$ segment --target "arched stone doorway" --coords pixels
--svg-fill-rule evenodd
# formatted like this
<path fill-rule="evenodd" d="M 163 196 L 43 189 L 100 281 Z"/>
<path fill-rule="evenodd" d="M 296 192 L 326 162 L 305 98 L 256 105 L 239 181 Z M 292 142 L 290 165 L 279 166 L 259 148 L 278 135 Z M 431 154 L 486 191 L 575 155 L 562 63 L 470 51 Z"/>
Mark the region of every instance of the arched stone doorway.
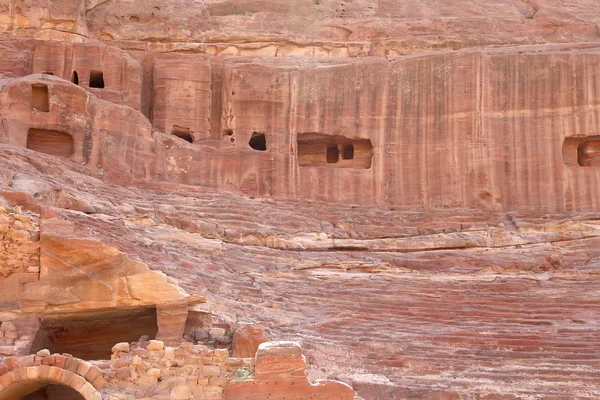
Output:
<path fill-rule="evenodd" d="M 49 383 L 35 391 L 21 398 L 21 400 L 85 400 L 85 398 L 78 392 L 71 388 L 66 386 L 53 383 Z"/>
<path fill-rule="evenodd" d="M 100 393 L 95 389 L 93 385 L 80 375 L 64 369 L 56 367 L 44 366 L 35 366 L 31 367 L 23 367 L 15 369 L 1 376 L 0 377 L 0 400 L 102 400 Z"/>

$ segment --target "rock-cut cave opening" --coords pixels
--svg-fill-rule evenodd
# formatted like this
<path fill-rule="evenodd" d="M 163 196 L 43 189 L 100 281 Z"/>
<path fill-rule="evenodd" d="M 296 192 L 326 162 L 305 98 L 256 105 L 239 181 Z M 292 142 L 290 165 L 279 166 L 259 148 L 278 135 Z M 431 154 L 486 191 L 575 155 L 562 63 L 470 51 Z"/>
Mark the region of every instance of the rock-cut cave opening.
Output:
<path fill-rule="evenodd" d="M 193 143 L 194 141 L 190 128 L 178 126 L 179 125 L 174 125 L 171 132 L 173 135 L 178 137 L 190 143 Z"/>
<path fill-rule="evenodd" d="M 90 73 L 89 87 L 92 88 L 104 88 L 105 84 L 103 76 L 103 72 L 98 70 L 91 70 Z"/>
<path fill-rule="evenodd" d="M 158 329 L 156 309 L 152 307 L 137 307 L 123 309 L 61 315 L 44 318 L 40 322 L 40 327 L 31 348 L 31 354 L 43 349 L 48 349 L 52 353 L 67 353 L 85 360 L 93 360 L 110 359 L 112 346 L 120 342 L 133 342 L 146 335 L 151 339 L 155 338 Z"/>
<path fill-rule="evenodd" d="M 48 86 L 44 84 L 32 84 L 31 88 L 32 90 L 32 105 L 33 109 L 44 112 L 49 112 L 49 95 Z"/>
<path fill-rule="evenodd" d="M 72 74 L 71 78 L 71 82 L 75 84 L 75 85 L 79 85 L 79 77 L 77 71 L 73 71 Z"/>
<path fill-rule="evenodd" d="M 249 146 L 253 149 L 259 151 L 266 151 L 267 149 L 267 143 L 265 134 L 259 133 L 254 132 L 251 137 L 249 141 Z"/>
<path fill-rule="evenodd" d="M 331 144 L 327 146 L 327 163 L 337 163 L 339 160 L 339 150 L 337 144 Z"/>
<path fill-rule="evenodd" d="M 32 128 L 28 132 L 26 147 L 31 150 L 67 159 L 73 155 L 74 149 L 73 138 L 69 133 L 53 130 L 39 129 Z"/>
<path fill-rule="evenodd" d="M 298 163 L 300 167 L 328 167 L 337 168 L 370 169 L 373 156 L 373 146 L 370 139 L 358 139 L 350 138 L 339 135 L 329 135 L 317 133 L 304 133 L 297 136 L 297 145 Z"/>

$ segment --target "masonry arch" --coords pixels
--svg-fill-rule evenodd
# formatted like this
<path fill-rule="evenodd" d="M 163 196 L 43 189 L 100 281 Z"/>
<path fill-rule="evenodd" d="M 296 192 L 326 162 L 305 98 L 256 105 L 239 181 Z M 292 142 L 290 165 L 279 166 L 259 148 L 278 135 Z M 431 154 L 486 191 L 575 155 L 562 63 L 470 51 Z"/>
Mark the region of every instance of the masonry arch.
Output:
<path fill-rule="evenodd" d="M 54 366 L 43 365 L 41 366 L 23 367 L 17 368 L 0 376 L 0 400 L 17 400 L 37 398 L 45 399 L 42 397 L 32 397 L 32 395 L 38 395 L 42 393 L 41 389 L 51 386 L 53 390 L 57 391 L 62 396 L 66 393 L 69 397 L 60 397 L 56 399 L 75 400 L 102 400 L 100 392 L 87 380 L 76 373 Z"/>

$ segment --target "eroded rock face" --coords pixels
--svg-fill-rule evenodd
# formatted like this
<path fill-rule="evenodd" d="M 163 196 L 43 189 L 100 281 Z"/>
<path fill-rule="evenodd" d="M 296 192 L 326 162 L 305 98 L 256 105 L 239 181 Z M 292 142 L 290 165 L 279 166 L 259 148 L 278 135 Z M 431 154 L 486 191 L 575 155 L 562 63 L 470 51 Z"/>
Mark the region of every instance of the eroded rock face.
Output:
<path fill-rule="evenodd" d="M 2 90 L 0 94 L 0 117 L 2 124 L 0 131 L 0 142 L 6 143 L 44 153 L 85 165 L 92 170 L 100 170 L 112 175 L 117 180 L 126 180 L 135 177 L 147 178 L 164 176 L 164 161 L 162 141 L 156 138 L 149 121 L 140 113 L 130 108 L 100 100 L 81 87 L 50 75 L 41 74 L 17 79 L 9 78 L 2 82 Z"/>
<path fill-rule="evenodd" d="M 176 0 L 137 2 L 0 0 L 0 399 L 51 394 L 45 383 L 67 384 L 87 400 L 104 397 L 325 400 L 424 398 L 428 399 L 588 399 L 599 398 L 597 320 L 600 160 L 599 5 L 594 1 L 384 1 L 288 0 L 282 1 Z"/>

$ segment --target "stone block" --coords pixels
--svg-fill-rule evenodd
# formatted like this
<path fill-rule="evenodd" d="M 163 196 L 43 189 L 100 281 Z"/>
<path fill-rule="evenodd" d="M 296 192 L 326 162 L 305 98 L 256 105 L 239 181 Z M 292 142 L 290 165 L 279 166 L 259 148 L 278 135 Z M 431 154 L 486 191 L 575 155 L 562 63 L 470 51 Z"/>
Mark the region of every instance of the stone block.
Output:
<path fill-rule="evenodd" d="M 169 396 L 171 400 L 186 400 L 190 399 L 191 393 L 190 388 L 187 386 L 175 386 L 171 391 Z"/>
<path fill-rule="evenodd" d="M 0 355 L 5 356 L 14 356 L 16 353 L 16 351 L 15 347 L 11 346 L 0 346 Z"/>
<path fill-rule="evenodd" d="M 17 330 L 15 326 L 12 322 L 7 321 L 0 323 L 0 331 L 7 332 L 14 332 Z"/>
<path fill-rule="evenodd" d="M 129 343 L 125 342 L 115 344 L 112 348 L 112 353 L 125 352 L 129 352 L 130 350 L 130 348 Z"/>
<path fill-rule="evenodd" d="M 95 365 L 90 368 L 90 370 L 86 373 L 85 378 L 90 382 L 94 382 L 94 380 L 102 375 L 102 370 L 96 366 Z"/>
<path fill-rule="evenodd" d="M 211 377 L 220 375 L 222 369 L 218 366 L 210 365 L 206 365 L 202 367 L 201 372 L 202 376 Z"/>
<path fill-rule="evenodd" d="M 164 342 L 159 340 L 150 340 L 150 341 L 147 347 L 147 350 L 152 351 L 162 351 L 164 348 Z"/>
<path fill-rule="evenodd" d="M 131 376 L 131 368 L 129 367 L 122 367 L 124 368 L 119 368 L 115 373 L 115 378 L 120 380 L 129 379 Z"/>

